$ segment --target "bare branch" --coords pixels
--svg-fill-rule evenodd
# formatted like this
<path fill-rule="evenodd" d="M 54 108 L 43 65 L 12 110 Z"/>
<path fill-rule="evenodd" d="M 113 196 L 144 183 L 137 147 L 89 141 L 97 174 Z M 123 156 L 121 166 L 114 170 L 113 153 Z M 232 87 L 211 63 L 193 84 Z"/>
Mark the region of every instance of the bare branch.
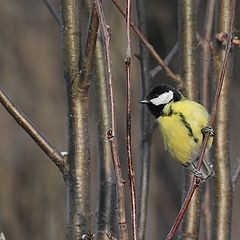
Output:
<path fill-rule="evenodd" d="M 205 187 L 204 200 L 202 207 L 203 213 L 203 222 L 205 229 L 203 232 L 204 233 L 204 237 L 202 237 L 206 240 L 211 240 L 211 228 L 212 216 L 212 212 L 210 206 L 211 208 L 211 188 L 210 183 L 209 181 L 205 183 Z"/>
<path fill-rule="evenodd" d="M 170 62 L 177 52 L 179 48 L 179 45 L 177 41 L 176 43 L 171 50 L 164 60 L 164 63 L 168 66 Z M 150 72 L 151 78 L 154 78 L 158 72 L 159 73 L 163 68 L 159 65 L 158 66 L 151 70 Z"/>
<path fill-rule="evenodd" d="M 44 2 L 50 13 L 59 25 L 60 27 L 61 25 L 61 19 L 58 13 L 54 7 L 50 0 L 41 0 Z"/>
<path fill-rule="evenodd" d="M 201 101 L 204 106 L 208 108 L 209 106 L 209 87 L 210 77 L 209 73 L 210 71 L 210 61 L 206 61 L 211 58 L 210 45 L 213 23 L 215 7 L 215 0 L 208 0 L 206 7 L 206 10 L 204 26 L 204 35 L 201 41 L 202 58 L 203 60 L 201 65 L 202 69 L 200 79 L 202 79 L 202 88 Z M 205 233 L 204 239 L 209 240 L 210 240 L 211 236 L 210 237 L 211 229 L 211 224 L 212 218 L 210 206 L 210 185 L 208 181 L 205 186 L 204 201 L 203 213 L 204 212 L 203 218 L 204 228 L 205 226 L 204 235 Z M 208 156 L 205 158 L 209 159 L 209 154 L 207 153 Z"/>
<path fill-rule="evenodd" d="M 89 26 L 88 31 L 87 41 L 85 51 L 85 55 L 84 55 L 82 67 L 80 77 L 81 81 L 78 83 L 81 85 L 89 85 L 89 80 L 91 77 L 93 65 L 94 56 L 95 52 L 96 41 L 97 37 L 98 29 L 99 22 L 95 4 L 93 4 L 91 13 L 90 18 Z"/>
<path fill-rule="evenodd" d="M 202 102 L 204 106 L 208 106 L 209 100 L 209 74 L 209 70 L 210 62 L 206 61 L 206 59 L 210 59 L 210 48 L 209 44 L 212 31 L 213 23 L 213 19 L 215 7 L 214 8 L 215 2 L 215 0 L 209 0 L 207 5 L 206 8 L 206 13 L 204 27 L 204 38 L 203 36 L 201 47 L 202 45 L 202 56 L 203 60 L 202 65 L 202 74 L 201 78 L 203 83 L 202 100 Z"/>
<path fill-rule="evenodd" d="M 96 110 L 98 123 L 97 127 L 98 133 L 98 146 L 99 152 L 98 156 L 99 162 L 98 166 L 99 172 L 98 190 L 99 198 L 97 209 L 96 224 L 96 238 L 100 240 L 106 240 L 106 228 L 111 233 L 116 234 L 115 223 L 116 219 L 116 187 L 115 178 L 113 172 L 113 163 L 112 163 L 110 146 L 107 138 L 106 137 L 106 133 L 109 128 L 110 124 L 110 114 L 108 106 L 108 99 L 107 80 L 105 71 L 103 46 L 102 42 L 98 36 L 96 46 L 96 75 L 97 79 L 96 84 L 96 94 L 97 98 L 96 105 Z"/>
<path fill-rule="evenodd" d="M 79 13 L 79 6 L 80 2 L 77 0 L 62 0 L 62 24 L 64 63 L 64 72 L 67 85 L 68 107 L 68 130 L 69 134 L 68 143 L 69 153 L 68 157 L 70 174 L 66 177 L 67 207 L 67 240 L 80 239 L 89 232 L 91 223 L 91 196 L 90 161 L 89 138 L 89 119 L 88 114 L 90 77 L 91 77 L 98 25 L 96 10 L 93 7 L 88 29 L 87 44 L 83 61 L 81 61 L 81 40 Z M 79 68 L 82 63 L 82 69 Z"/>
<path fill-rule="evenodd" d="M 112 73 L 110 55 L 110 45 L 111 33 L 111 29 L 106 23 L 102 7 L 102 4 L 97 0 L 96 0 L 96 4 L 99 17 L 99 19 L 101 27 L 102 35 L 104 43 L 104 48 L 106 57 L 106 61 L 108 77 L 108 81 L 109 97 L 110 102 L 111 118 L 111 123 L 112 135 L 115 136 L 115 111 L 114 106 L 115 106 L 113 93 L 112 82 Z"/>
<path fill-rule="evenodd" d="M 123 179 L 121 169 L 117 144 L 116 139 L 112 134 L 112 132 L 110 128 L 107 133 L 109 142 L 110 144 L 113 162 L 116 178 L 118 189 L 118 211 L 119 231 L 119 239 L 122 240 L 128 240 L 127 225 L 126 219 L 125 204 L 125 197 L 124 188 L 125 182 Z"/>
<path fill-rule="evenodd" d="M 181 61 L 180 62 L 180 66 L 181 78 L 183 82 L 184 91 L 188 99 L 194 100 L 198 100 L 199 89 L 197 86 L 196 55 L 196 51 L 195 49 L 197 41 L 196 40 L 196 1 L 188 0 L 183 1 L 178 1 L 178 14 L 179 18 L 178 29 L 179 52 Z M 187 238 L 185 237 L 194 238 L 198 235 L 199 231 L 200 215 L 200 190 L 198 190 L 193 196 L 187 209 L 186 215 L 181 226 L 181 230 L 179 233 L 179 238 Z M 182 199 L 185 199 L 187 195 L 192 184 L 192 174 L 186 171 Z"/>
<path fill-rule="evenodd" d="M 106 23 L 103 11 L 102 4 L 100 0 L 96 0 L 96 5 L 100 23 L 101 27 L 103 40 L 104 44 L 106 59 L 108 78 L 108 87 L 110 104 L 111 114 L 111 127 L 108 131 L 107 134 L 111 149 L 113 163 L 116 176 L 118 195 L 118 212 L 119 230 L 120 240 L 128 240 L 128 235 L 126 217 L 125 200 L 124 185 L 125 181 L 123 180 L 121 170 L 117 142 L 115 134 L 115 109 L 113 92 L 112 83 L 112 75 L 110 55 L 110 43 L 111 31 L 110 27 Z"/>
<path fill-rule="evenodd" d="M 179 76 L 178 76 L 172 72 L 170 68 L 165 64 L 162 58 L 161 58 L 153 47 L 147 40 L 135 25 L 133 22 L 130 22 L 130 25 L 135 33 L 139 38 L 144 46 L 145 46 L 149 53 L 164 70 L 165 71 L 167 75 L 180 84 L 181 82 Z M 122 15 L 126 18 L 126 15 L 124 11 L 117 0 L 112 0 L 113 3 Z"/>
<path fill-rule="evenodd" d="M 228 33 L 227 43 L 225 47 L 224 55 L 222 64 L 221 65 L 218 83 L 214 99 L 211 115 L 209 122 L 209 126 L 213 126 L 214 121 L 217 113 L 217 109 L 219 102 L 222 88 L 225 77 L 228 62 L 231 48 L 232 44 L 232 36 L 233 26 L 235 14 L 235 0 L 233 0 L 230 6 L 230 14 L 227 15 L 231 17 L 229 22 L 228 29 L 229 35 Z M 176 220 L 170 232 L 167 237 L 168 240 L 173 239 L 174 236 L 181 221 L 185 214 L 193 194 L 199 185 L 200 180 L 195 177 L 193 177 L 193 183 L 189 191 Z M 209 133 L 204 135 L 204 139 L 202 144 L 199 158 L 197 166 L 197 168 L 199 171 L 203 160 L 207 145 L 209 137 Z M 227 225 L 221 224 L 225 226 L 223 230 L 223 228 L 219 229 L 216 230 L 221 232 L 221 237 L 227 235 L 225 236 L 229 236 L 229 231 L 225 228 L 229 228 L 229 226 Z M 228 220 L 224 218 L 223 221 L 228 221 Z M 225 237 L 227 238 L 221 238 L 223 239 L 227 239 L 230 237 Z M 222 232 L 225 231 L 226 233 Z"/>
<path fill-rule="evenodd" d="M 185 199 L 181 209 L 180 210 L 176 219 L 166 239 L 167 240 L 172 240 L 175 235 L 179 225 L 180 225 L 181 221 L 187 210 L 191 200 L 195 191 L 199 186 L 200 182 L 200 180 L 195 177 L 194 176 L 194 180 Z"/>
<path fill-rule="evenodd" d="M 133 240 L 136 240 L 137 229 L 136 228 L 136 196 L 135 181 L 135 177 L 133 165 L 132 154 L 132 144 L 131 123 L 131 110 L 132 106 L 131 101 L 131 51 L 131 34 L 130 30 L 131 14 L 131 0 L 127 0 L 127 8 L 126 6 L 127 11 L 126 22 L 127 40 L 126 57 L 125 61 L 127 85 L 127 103 L 126 122 L 126 126 L 127 144 L 127 148 L 128 168 L 130 187 L 131 202 L 132 218 L 132 228 Z"/>
<path fill-rule="evenodd" d="M 10 99 L 2 89 L 0 87 L 0 101 L 3 106 L 14 119 L 25 131 L 46 154 L 55 164 L 59 169 L 64 176 L 68 171 L 68 167 L 62 156 L 46 139 L 32 123 L 27 118 L 22 112 Z"/>
<path fill-rule="evenodd" d="M 147 108 L 141 104 L 141 110 L 140 129 L 141 133 L 140 150 L 140 159 L 137 172 L 138 173 L 137 192 L 137 239 L 141 240 L 145 240 L 145 233 L 147 217 L 148 199 L 149 186 L 150 172 L 150 164 L 151 142 L 151 136 L 153 131 L 151 128 L 153 119 L 151 118 Z M 147 49 L 145 49 L 139 38 L 140 59 L 141 79 L 141 99 L 144 99 L 150 90 L 151 86 L 151 81 L 149 81 L 149 55 Z M 140 31 L 146 36 L 147 34 L 146 27 L 145 4 L 145 0 L 138 0 L 136 2 L 138 21 L 138 26 Z"/>
<path fill-rule="evenodd" d="M 234 171 L 232 173 L 232 186 L 234 192 L 235 188 L 235 187 L 238 180 L 240 176 L 240 157 L 238 157 L 236 162 L 236 166 L 234 167 Z"/>

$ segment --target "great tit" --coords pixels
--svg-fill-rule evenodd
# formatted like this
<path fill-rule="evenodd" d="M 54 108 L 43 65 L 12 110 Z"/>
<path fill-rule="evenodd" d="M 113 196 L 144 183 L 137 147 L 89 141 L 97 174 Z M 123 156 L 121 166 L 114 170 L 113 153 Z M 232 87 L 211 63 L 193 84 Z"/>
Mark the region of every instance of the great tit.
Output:
<path fill-rule="evenodd" d="M 209 138 L 207 149 L 211 148 L 214 133 L 213 129 L 208 126 L 209 115 L 205 107 L 198 103 L 187 99 L 176 89 L 166 84 L 162 84 L 153 88 L 147 96 L 145 100 L 141 100 L 140 103 L 147 105 L 150 111 L 155 117 L 159 125 L 160 131 L 163 137 L 165 149 L 178 161 L 185 166 L 196 176 L 204 180 L 211 176 L 214 172 L 211 165 L 204 159 L 199 172 L 197 169 L 197 162 L 199 155 L 201 146 L 205 133 L 209 132 L 211 137 Z"/>

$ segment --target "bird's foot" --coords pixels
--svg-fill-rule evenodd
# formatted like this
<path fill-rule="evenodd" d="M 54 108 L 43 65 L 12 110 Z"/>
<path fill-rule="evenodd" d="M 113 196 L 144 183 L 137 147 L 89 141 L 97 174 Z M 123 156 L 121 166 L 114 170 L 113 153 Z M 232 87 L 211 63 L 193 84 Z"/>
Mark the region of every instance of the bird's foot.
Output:
<path fill-rule="evenodd" d="M 185 166 L 189 169 L 194 176 L 198 178 L 203 182 L 205 182 L 207 178 L 205 177 L 201 171 L 197 169 L 193 163 L 187 163 Z"/>
<path fill-rule="evenodd" d="M 209 133 L 210 136 L 213 137 L 215 133 L 212 127 L 208 126 L 205 126 L 205 127 L 201 129 L 201 130 L 203 134 L 204 135 L 208 133 Z"/>
<path fill-rule="evenodd" d="M 202 173 L 203 172 L 198 171 L 200 170 L 195 169 L 191 171 L 195 177 L 199 178 L 202 180 L 200 181 L 205 181 L 206 180 Z"/>

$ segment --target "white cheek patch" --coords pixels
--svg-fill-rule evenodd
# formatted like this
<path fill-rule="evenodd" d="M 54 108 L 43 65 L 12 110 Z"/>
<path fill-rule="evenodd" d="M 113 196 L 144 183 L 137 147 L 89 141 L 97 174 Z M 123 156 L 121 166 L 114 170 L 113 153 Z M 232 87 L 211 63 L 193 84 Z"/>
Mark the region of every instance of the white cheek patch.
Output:
<path fill-rule="evenodd" d="M 166 92 L 160 95 L 156 98 L 151 99 L 150 102 L 155 105 L 157 106 L 159 105 L 163 105 L 168 103 L 173 100 L 173 92 L 171 91 L 167 92 Z"/>

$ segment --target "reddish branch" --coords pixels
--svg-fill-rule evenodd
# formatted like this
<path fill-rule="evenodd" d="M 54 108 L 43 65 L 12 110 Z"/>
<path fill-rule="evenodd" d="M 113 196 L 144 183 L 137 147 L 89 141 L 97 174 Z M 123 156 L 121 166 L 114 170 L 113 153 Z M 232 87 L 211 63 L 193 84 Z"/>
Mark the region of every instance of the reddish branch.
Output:
<path fill-rule="evenodd" d="M 125 199 L 124 186 L 125 182 L 122 176 L 121 167 L 119 157 L 118 148 L 117 143 L 115 138 L 112 134 L 112 130 L 110 128 L 107 133 L 107 135 L 110 145 L 113 162 L 115 174 L 116 174 L 116 178 L 118 190 L 118 212 L 119 232 L 119 239 L 122 240 L 127 240 L 128 238 L 127 227 L 125 207 Z"/>
<path fill-rule="evenodd" d="M 112 135 L 115 136 L 115 117 L 114 104 L 115 106 L 113 94 L 112 79 L 112 73 L 110 55 L 110 48 L 111 32 L 111 28 L 106 23 L 103 11 L 102 4 L 99 0 L 96 0 L 96 5 L 100 23 L 101 27 L 102 35 L 104 42 L 104 47 L 106 59 L 107 70 L 108 82 L 107 80 L 109 92 L 110 107 L 111 115 L 111 123 Z"/>
<path fill-rule="evenodd" d="M 132 151 L 131 130 L 131 35 L 130 31 L 131 13 L 131 0 L 127 0 L 127 13 L 126 22 L 127 38 L 127 42 L 126 57 L 125 62 L 127 78 L 127 117 L 126 122 L 127 126 L 126 128 L 127 142 L 127 146 L 128 168 L 129 176 L 130 188 L 131 200 L 132 220 L 132 228 L 133 240 L 136 240 L 136 236 L 137 232 L 136 227 L 136 196 L 135 177 L 132 156 Z"/>
<path fill-rule="evenodd" d="M 96 0 L 96 5 L 100 23 L 105 51 L 107 68 L 108 80 L 108 87 L 110 104 L 111 114 L 111 127 L 108 131 L 107 134 L 110 145 L 112 156 L 114 168 L 116 176 L 118 196 L 118 210 L 119 232 L 119 240 L 127 240 L 128 238 L 126 215 L 125 200 L 124 185 L 125 181 L 124 181 L 122 176 L 120 163 L 117 142 L 115 134 L 115 108 L 113 92 L 112 81 L 112 73 L 110 55 L 110 45 L 111 31 L 110 27 L 106 23 L 103 11 L 102 4 L 100 0 Z"/>
<path fill-rule="evenodd" d="M 212 109 L 211 116 L 209 122 L 209 126 L 213 126 L 217 111 L 218 104 L 223 84 L 227 66 L 228 61 L 232 45 L 232 39 L 233 39 L 232 35 L 234 19 L 235 0 L 233 0 L 231 8 L 231 18 L 229 26 L 229 33 L 227 37 L 224 56 L 219 77 L 219 79 L 215 96 Z M 179 225 L 181 222 L 186 212 L 192 197 L 196 189 L 198 188 L 200 181 L 198 178 L 194 177 L 193 178 L 192 184 L 183 204 L 181 209 L 168 235 L 166 239 L 169 240 L 173 239 L 175 235 Z M 204 137 L 197 166 L 197 169 L 200 170 L 201 165 L 204 158 L 204 155 L 206 150 L 209 137 L 209 133 L 207 133 Z"/>
<path fill-rule="evenodd" d="M 180 82 L 180 77 L 172 72 L 172 70 L 167 66 L 163 60 L 159 55 L 154 48 L 147 40 L 135 25 L 133 22 L 130 22 L 130 25 L 133 30 L 137 36 L 138 36 L 142 43 L 148 51 L 149 53 L 156 61 L 162 68 L 166 73 L 166 74 L 174 80 L 178 82 Z M 125 18 L 126 18 L 126 14 L 123 9 L 120 5 L 118 1 L 119 0 L 112 0 L 113 3 L 119 11 L 123 16 Z"/>

